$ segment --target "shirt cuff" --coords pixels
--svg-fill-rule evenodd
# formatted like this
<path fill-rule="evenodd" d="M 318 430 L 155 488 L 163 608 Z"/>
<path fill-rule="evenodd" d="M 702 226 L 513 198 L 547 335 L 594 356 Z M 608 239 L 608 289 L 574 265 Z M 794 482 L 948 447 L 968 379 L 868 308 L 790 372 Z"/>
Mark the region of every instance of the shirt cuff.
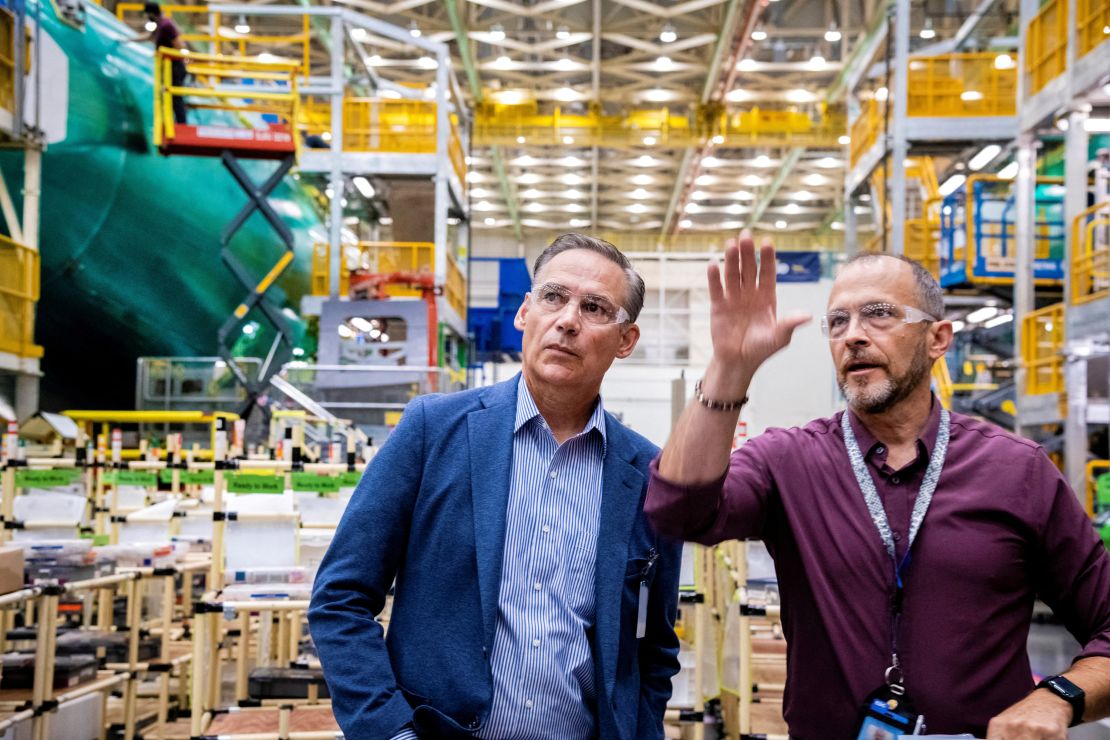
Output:
<path fill-rule="evenodd" d="M 419 740 L 419 736 L 415 732 L 410 726 L 407 726 L 398 733 L 393 736 L 390 740 Z"/>

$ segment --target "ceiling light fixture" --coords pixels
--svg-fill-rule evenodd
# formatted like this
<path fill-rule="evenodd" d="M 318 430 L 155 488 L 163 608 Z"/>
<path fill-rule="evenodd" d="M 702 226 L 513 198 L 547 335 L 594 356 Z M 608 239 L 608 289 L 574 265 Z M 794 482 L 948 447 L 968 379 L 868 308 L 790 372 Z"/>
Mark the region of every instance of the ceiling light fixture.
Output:
<path fill-rule="evenodd" d="M 1001 152 L 1001 147 L 995 144 L 991 144 L 982 149 L 968 161 L 968 167 L 973 171 L 979 171 L 993 160 Z"/>
<path fill-rule="evenodd" d="M 251 31 L 251 27 L 246 21 L 244 16 L 240 14 L 238 21 L 234 27 L 235 32 L 239 34 L 249 34 Z"/>
<path fill-rule="evenodd" d="M 966 180 L 966 176 L 961 174 L 954 174 L 938 187 L 939 194 L 946 197 L 956 191 L 959 187 L 963 185 Z"/>
<path fill-rule="evenodd" d="M 421 37 L 422 35 L 421 29 L 420 29 L 415 20 L 412 20 L 409 27 L 409 32 L 412 37 L 417 38 Z"/>
<path fill-rule="evenodd" d="M 850 136 L 845 134 L 838 137 L 838 144 L 845 146 L 849 145 L 851 141 Z"/>
<path fill-rule="evenodd" d="M 677 34 L 673 25 L 668 21 L 663 27 L 659 35 L 659 41 L 663 43 L 673 43 L 677 38 Z"/>
<path fill-rule="evenodd" d="M 492 42 L 497 43 L 503 41 L 506 37 L 505 30 L 501 24 L 494 24 L 490 30 L 489 37 Z"/>
<path fill-rule="evenodd" d="M 751 32 L 751 40 L 759 42 L 766 40 L 768 35 L 764 29 L 761 23 Z"/>
<path fill-rule="evenodd" d="M 567 40 L 570 36 L 570 32 L 566 26 L 559 26 L 556 32 L 556 38 L 560 40 Z"/>
<path fill-rule="evenodd" d="M 999 178 L 1007 180 L 1013 179 L 1016 175 L 1018 170 L 1018 161 L 1012 161 L 1001 169 L 997 174 Z"/>
<path fill-rule="evenodd" d="M 924 21 L 924 25 L 919 34 L 920 38 L 927 40 L 933 39 L 936 35 L 931 18 L 926 17 Z"/>
<path fill-rule="evenodd" d="M 834 43 L 840 41 L 842 37 L 842 34 L 834 21 L 830 23 L 828 30 L 825 32 L 824 37 L 827 42 Z"/>

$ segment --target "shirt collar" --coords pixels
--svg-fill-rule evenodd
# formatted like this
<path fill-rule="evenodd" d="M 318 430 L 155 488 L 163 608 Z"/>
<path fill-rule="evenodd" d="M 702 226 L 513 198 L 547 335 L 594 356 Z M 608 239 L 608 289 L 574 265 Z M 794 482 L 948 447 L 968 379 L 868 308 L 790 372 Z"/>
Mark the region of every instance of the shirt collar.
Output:
<path fill-rule="evenodd" d="M 529 391 L 523 375 L 519 375 L 516 411 L 514 426 L 514 434 L 527 424 L 538 417 L 543 421 L 542 416 L 534 400 Z M 607 441 L 605 415 L 602 399 L 599 395 L 591 416 L 580 434 L 585 434 L 595 429 L 600 433 L 604 447 Z"/>
<path fill-rule="evenodd" d="M 931 398 L 931 407 L 929 419 L 919 435 L 917 442 L 919 456 L 923 453 L 927 460 L 931 456 L 939 430 L 941 405 L 934 393 Z M 876 450 L 880 443 L 852 411 L 849 409 L 844 412 L 849 414 L 850 425 L 856 437 L 860 450 L 864 452 L 864 457 L 870 457 Z"/>

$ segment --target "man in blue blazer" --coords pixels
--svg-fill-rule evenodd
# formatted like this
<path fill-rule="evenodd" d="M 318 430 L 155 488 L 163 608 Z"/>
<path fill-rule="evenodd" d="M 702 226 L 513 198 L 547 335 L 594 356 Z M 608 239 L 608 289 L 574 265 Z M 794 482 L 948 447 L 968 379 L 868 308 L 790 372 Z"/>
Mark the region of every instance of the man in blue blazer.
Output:
<path fill-rule="evenodd" d="M 612 360 L 630 355 L 640 334 L 635 320 L 643 304 L 644 283 L 623 254 L 607 242 L 569 233 L 555 240 L 536 261 L 533 287 L 518 312 L 515 325 L 523 331 L 522 374 L 486 389 L 415 398 L 363 477 L 317 575 L 309 617 L 338 720 L 348 740 L 475 737 L 488 739 L 661 738 L 663 713 L 678 665 L 675 633 L 680 546 L 655 536 L 642 511 L 655 446 L 605 412 L 598 392 Z M 387 638 L 377 620 L 392 584 L 395 590 Z"/>

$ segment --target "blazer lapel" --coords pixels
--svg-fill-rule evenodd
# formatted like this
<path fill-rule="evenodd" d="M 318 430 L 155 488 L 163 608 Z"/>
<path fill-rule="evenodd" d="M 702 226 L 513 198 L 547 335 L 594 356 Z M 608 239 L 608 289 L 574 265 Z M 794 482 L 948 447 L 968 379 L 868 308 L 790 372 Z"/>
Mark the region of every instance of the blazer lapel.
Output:
<path fill-rule="evenodd" d="M 628 542 L 636 520 L 642 508 L 641 497 L 645 479 L 643 473 L 632 464 L 633 447 L 625 441 L 623 427 L 610 415 L 606 414 L 607 434 L 608 441 L 603 474 L 603 489 L 599 523 L 595 586 L 596 614 L 596 636 L 606 695 L 611 695 L 615 681 L 620 639 L 620 616 L 628 554 Z"/>
<path fill-rule="evenodd" d="M 481 398 L 485 407 L 467 415 L 471 488 L 478 578 L 482 606 L 485 647 L 492 650 L 495 631 L 498 596 L 505 536 L 507 502 L 511 483 L 512 445 L 517 378 L 494 386 Z"/>

